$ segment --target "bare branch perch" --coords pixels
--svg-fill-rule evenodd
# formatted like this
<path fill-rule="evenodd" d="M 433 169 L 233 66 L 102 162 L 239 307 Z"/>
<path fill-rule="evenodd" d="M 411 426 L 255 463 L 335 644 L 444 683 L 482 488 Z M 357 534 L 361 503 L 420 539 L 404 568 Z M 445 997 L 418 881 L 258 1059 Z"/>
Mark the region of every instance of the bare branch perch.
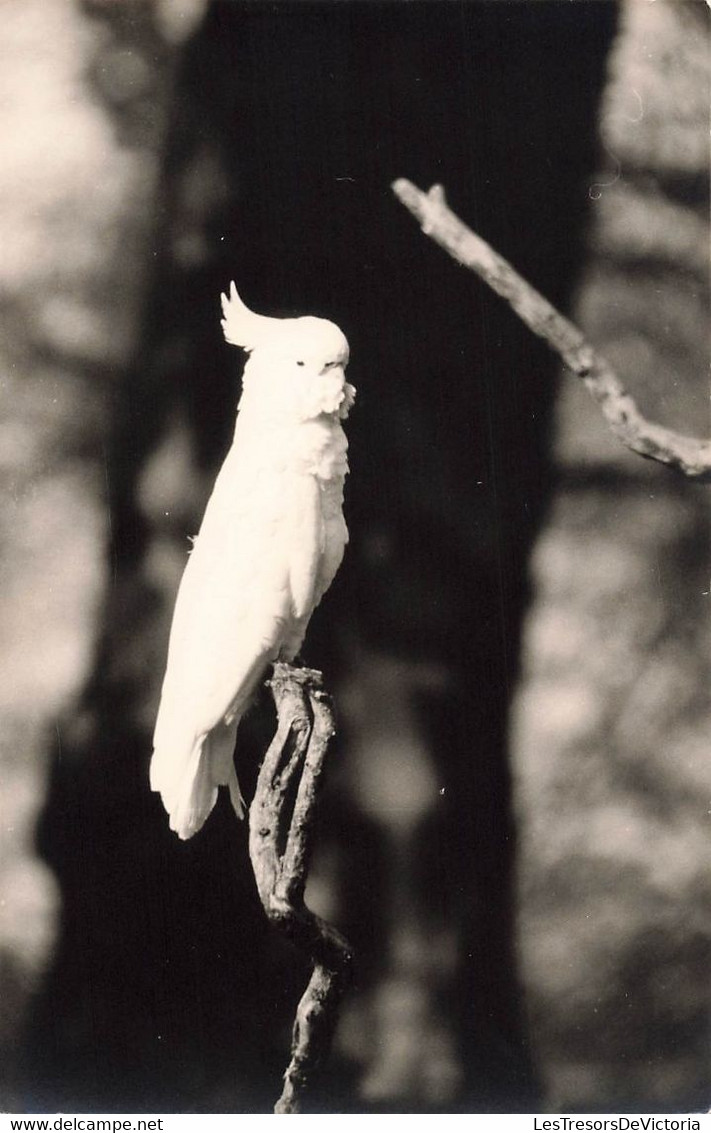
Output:
<path fill-rule="evenodd" d="M 610 366 L 585 339 L 580 331 L 519 275 L 512 266 L 471 230 L 447 207 L 442 186 L 433 186 L 426 194 L 406 179 L 399 179 L 391 185 L 395 195 L 420 222 L 423 232 L 441 246 L 458 262 L 476 273 L 507 302 L 532 331 L 558 353 L 568 368 L 583 381 L 599 405 L 611 430 L 628 448 L 644 457 L 668 464 L 688 477 L 703 481 L 711 481 L 711 441 L 687 437 L 646 420 Z"/>
<path fill-rule="evenodd" d="M 285 1074 L 283 1091 L 274 1113 L 299 1113 L 301 1098 L 317 1066 L 328 1051 L 337 1020 L 338 1003 L 351 975 L 352 951 L 346 940 L 331 926 L 307 909 L 303 900 L 318 789 L 328 745 L 335 731 L 329 698 L 323 690 L 320 672 L 276 663 L 270 684 L 279 716 L 277 730 L 261 768 L 255 796 L 250 809 L 250 854 L 260 897 L 268 918 L 311 958 L 314 966 L 310 981 L 297 1009 L 292 1036 L 291 1060 Z"/>

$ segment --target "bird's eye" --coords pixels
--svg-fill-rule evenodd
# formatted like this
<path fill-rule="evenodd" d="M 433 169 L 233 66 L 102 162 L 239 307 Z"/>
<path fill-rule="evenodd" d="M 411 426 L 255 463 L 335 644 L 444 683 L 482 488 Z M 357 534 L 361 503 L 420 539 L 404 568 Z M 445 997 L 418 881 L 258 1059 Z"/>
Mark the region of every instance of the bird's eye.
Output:
<path fill-rule="evenodd" d="M 305 365 L 304 361 L 297 360 L 296 364 L 301 367 L 302 367 Z"/>

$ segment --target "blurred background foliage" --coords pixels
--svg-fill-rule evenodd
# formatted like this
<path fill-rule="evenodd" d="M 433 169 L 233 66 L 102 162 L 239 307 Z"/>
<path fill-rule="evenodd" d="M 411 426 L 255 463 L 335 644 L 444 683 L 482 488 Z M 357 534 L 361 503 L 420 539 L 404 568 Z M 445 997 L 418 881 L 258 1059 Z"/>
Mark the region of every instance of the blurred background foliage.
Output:
<path fill-rule="evenodd" d="M 359 401 L 351 421 L 350 552 L 307 640 L 307 660 L 324 668 L 337 704 L 341 733 L 329 773 L 309 900 L 352 938 L 360 961 L 321 1094 L 311 1102 L 317 1111 L 672 1110 L 707 1106 L 709 494 L 619 449 L 583 390 L 557 378 L 555 362 L 492 296 L 423 237 L 388 191 L 395 176 L 445 184 L 451 205 L 554 301 L 574 313 L 653 418 L 701 436 L 707 431 L 709 8 L 700 0 L 639 0 L 261 3 L 233 0 L 5 0 L 1 35 L 0 350 L 2 861 L 0 865 L 3 1109 L 268 1112 L 276 1096 L 305 965 L 265 925 L 248 870 L 245 831 L 222 804 L 197 839 L 179 844 L 147 782 L 147 763 L 175 587 L 234 421 L 240 359 L 220 341 L 217 298 L 232 277 L 255 310 L 334 317 L 349 336 Z M 250 787 L 272 723 L 265 697 L 240 733 L 239 774 Z"/>

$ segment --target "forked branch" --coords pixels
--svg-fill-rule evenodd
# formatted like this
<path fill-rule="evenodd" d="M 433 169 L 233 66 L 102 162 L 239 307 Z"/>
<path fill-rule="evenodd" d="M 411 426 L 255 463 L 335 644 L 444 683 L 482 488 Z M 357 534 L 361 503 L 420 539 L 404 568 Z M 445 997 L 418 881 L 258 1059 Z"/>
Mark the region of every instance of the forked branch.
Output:
<path fill-rule="evenodd" d="M 711 441 L 688 437 L 646 420 L 610 366 L 585 339 L 576 326 L 563 316 L 538 292 L 522 278 L 510 264 L 469 228 L 447 207 L 442 186 L 433 186 L 426 194 L 406 179 L 399 179 L 391 185 L 395 195 L 420 222 L 423 232 L 442 247 L 460 264 L 473 271 L 510 305 L 528 327 L 558 353 L 569 370 L 583 381 L 598 404 L 611 430 L 628 448 L 644 457 L 670 465 L 688 477 L 701 481 L 711 481 Z"/>
<path fill-rule="evenodd" d="M 277 710 L 278 728 L 262 765 L 250 814 L 250 855 L 261 901 L 268 917 L 313 963 L 312 976 L 297 1009 L 292 1036 L 291 1060 L 285 1074 L 283 1091 L 274 1113 L 300 1113 L 300 1101 L 319 1063 L 327 1055 L 337 1020 L 338 1004 L 349 980 L 353 953 L 347 941 L 332 927 L 305 907 L 304 896 L 318 790 L 328 746 L 334 732 L 333 713 L 319 672 L 277 663 L 270 683 Z"/>

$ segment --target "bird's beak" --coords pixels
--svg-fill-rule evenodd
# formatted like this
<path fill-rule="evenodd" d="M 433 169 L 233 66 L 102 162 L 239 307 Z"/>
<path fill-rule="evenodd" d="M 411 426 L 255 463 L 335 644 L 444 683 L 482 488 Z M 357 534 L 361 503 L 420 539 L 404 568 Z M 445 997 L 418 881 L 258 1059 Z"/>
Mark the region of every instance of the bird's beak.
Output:
<path fill-rule="evenodd" d="M 322 374 L 327 374 L 341 384 L 345 384 L 345 369 L 343 365 L 333 367 L 326 367 L 322 370 Z"/>

